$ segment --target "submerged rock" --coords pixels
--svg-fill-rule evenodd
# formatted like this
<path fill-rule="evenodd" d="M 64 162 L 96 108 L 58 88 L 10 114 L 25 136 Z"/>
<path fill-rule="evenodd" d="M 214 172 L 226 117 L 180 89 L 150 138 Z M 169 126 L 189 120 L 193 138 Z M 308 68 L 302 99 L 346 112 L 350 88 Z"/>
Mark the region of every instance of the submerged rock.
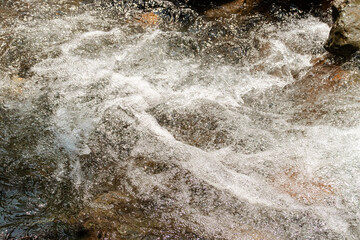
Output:
<path fill-rule="evenodd" d="M 318 203 L 324 203 L 333 199 L 336 194 L 336 190 L 332 185 L 325 181 L 321 179 L 312 179 L 308 176 L 295 169 L 290 168 L 288 169 L 282 169 L 269 177 L 269 182 L 277 188 L 281 192 L 287 194 L 291 197 L 297 201 L 306 205 L 310 205 Z"/>
<path fill-rule="evenodd" d="M 360 49 L 360 0 L 341 0 L 335 2 L 333 6 L 333 18 L 335 22 L 332 28 L 327 42 L 325 47 L 331 54 L 339 55 L 344 57 L 348 57 Z"/>
<path fill-rule="evenodd" d="M 272 123 L 267 117 L 260 114 L 250 113 L 243 109 L 239 108 L 234 108 L 224 105 L 219 104 L 210 100 L 198 99 L 190 103 L 186 104 L 178 104 L 170 101 L 165 104 L 160 104 L 149 111 L 155 118 L 161 126 L 165 128 L 173 135 L 175 139 L 189 145 L 208 151 L 218 150 L 223 148 L 230 147 L 237 152 L 241 152 L 245 154 L 251 154 L 264 151 L 270 147 L 273 141 L 271 135 L 267 131 L 263 131 L 259 129 L 263 124 L 267 125 Z"/>
<path fill-rule="evenodd" d="M 162 105 L 156 107 L 151 111 L 161 126 L 163 126 L 171 132 L 177 140 L 182 141 L 190 145 L 198 147 L 202 149 L 219 149 L 226 146 L 229 146 L 233 140 L 226 126 L 223 126 L 229 113 L 225 108 L 215 102 L 205 101 L 199 101 L 198 103 L 191 107 L 170 108 Z"/>
<path fill-rule="evenodd" d="M 161 238 L 170 239 L 201 239 L 189 229 L 185 226 L 178 226 L 170 219 L 164 220 L 159 217 L 159 210 L 148 201 L 144 201 L 135 198 L 125 193 L 118 191 L 112 191 L 101 195 L 94 201 L 92 205 L 84 210 L 79 217 L 84 222 L 84 226 L 90 234 L 87 239 L 157 239 Z"/>

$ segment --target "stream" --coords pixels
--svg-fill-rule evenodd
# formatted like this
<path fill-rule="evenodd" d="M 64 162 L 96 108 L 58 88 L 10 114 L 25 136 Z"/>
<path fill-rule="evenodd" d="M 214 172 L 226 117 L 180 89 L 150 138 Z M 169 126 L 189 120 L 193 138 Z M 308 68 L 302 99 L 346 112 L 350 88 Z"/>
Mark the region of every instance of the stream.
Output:
<path fill-rule="evenodd" d="M 189 8 L 151 1 L 138 5 L 133 1 L 123 1 L 111 6 L 101 1 L 0 0 L 0 239 L 272 239 L 360 239 L 360 58 L 356 57 L 344 63 L 339 63 L 329 57 L 323 47 L 330 30 L 329 21 L 309 14 L 277 12 L 277 21 L 258 14 L 220 19 L 207 19 Z"/>

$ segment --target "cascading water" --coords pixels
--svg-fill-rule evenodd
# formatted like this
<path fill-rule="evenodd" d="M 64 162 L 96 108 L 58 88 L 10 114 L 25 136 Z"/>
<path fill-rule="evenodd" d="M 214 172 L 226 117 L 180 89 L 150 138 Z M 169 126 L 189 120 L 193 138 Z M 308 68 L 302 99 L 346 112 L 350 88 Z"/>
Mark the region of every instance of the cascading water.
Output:
<path fill-rule="evenodd" d="M 44 239 L 200 239 L 358 239 L 360 235 L 360 142 L 358 64 L 355 59 L 345 66 L 346 73 L 335 66 L 315 71 L 312 61 L 324 54 L 323 44 L 329 34 L 329 26 L 313 16 L 283 16 L 282 22 L 271 22 L 258 16 L 207 21 L 188 9 L 156 8 L 156 20 L 144 21 L 144 10 L 123 5 L 101 8 L 95 3 L 65 1 L 55 4 L 50 1 L 15 1 L 10 7 L 5 3 L 0 12 L 8 15 L 1 21 L 0 104 L 0 236 L 5 239 L 28 237 Z M 325 82 L 333 71 L 347 79 L 340 84 L 330 85 Z"/>

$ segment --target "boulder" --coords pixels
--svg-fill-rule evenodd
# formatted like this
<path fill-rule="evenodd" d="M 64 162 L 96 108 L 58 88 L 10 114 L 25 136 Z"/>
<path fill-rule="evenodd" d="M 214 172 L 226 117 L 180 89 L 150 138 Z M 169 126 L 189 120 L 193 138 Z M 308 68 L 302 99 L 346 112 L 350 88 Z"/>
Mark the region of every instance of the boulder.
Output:
<path fill-rule="evenodd" d="M 292 8 L 297 8 L 304 11 L 309 11 L 315 8 L 319 8 L 326 9 L 330 7 L 332 0 L 313 0 L 309 1 L 299 0 L 262 0 L 262 4 L 266 5 L 267 4 L 275 4 L 285 8 L 285 9 Z"/>
<path fill-rule="evenodd" d="M 260 0 L 236 0 L 229 3 L 224 4 L 217 8 L 211 9 L 207 11 L 204 12 L 205 16 L 210 17 L 226 17 L 227 15 L 234 14 L 245 14 L 251 12 L 254 8 L 256 6 L 259 4 Z"/>
<path fill-rule="evenodd" d="M 325 8 L 329 7 L 332 0 L 313 0 L 309 1 L 299 0 L 231 0 L 214 0 L 210 1 L 200 0 L 169 0 L 176 4 L 180 3 L 184 3 L 188 5 L 193 7 L 198 10 L 207 10 L 214 7 L 219 6 L 227 8 L 230 6 L 232 12 L 234 7 L 238 9 L 242 8 L 243 9 L 247 9 L 258 5 L 261 7 L 275 5 L 280 6 L 286 9 L 291 8 L 297 8 L 303 10 L 308 11 L 314 8 Z"/>
<path fill-rule="evenodd" d="M 333 14 L 334 24 L 330 32 L 330 34 L 325 47 L 330 53 L 344 57 L 348 57 L 360 49 L 360 0 L 337 0 L 333 5 Z"/>
<path fill-rule="evenodd" d="M 233 2 L 235 0 L 210 0 L 212 1 L 206 0 L 170 0 L 170 1 L 175 3 L 176 4 L 185 4 L 191 7 L 197 11 L 201 13 L 214 7 Z"/>
<path fill-rule="evenodd" d="M 286 10 L 297 9 L 302 11 L 309 12 L 318 10 L 324 12 L 330 7 L 332 0 L 314 0 L 310 1 L 292 0 L 234 0 L 230 2 L 224 1 L 221 6 L 215 5 L 215 7 L 204 12 L 205 16 L 212 18 L 213 17 L 227 17 L 233 14 L 240 14 L 242 15 L 251 13 L 256 12 L 267 14 L 275 9 L 279 9 L 280 8 Z"/>

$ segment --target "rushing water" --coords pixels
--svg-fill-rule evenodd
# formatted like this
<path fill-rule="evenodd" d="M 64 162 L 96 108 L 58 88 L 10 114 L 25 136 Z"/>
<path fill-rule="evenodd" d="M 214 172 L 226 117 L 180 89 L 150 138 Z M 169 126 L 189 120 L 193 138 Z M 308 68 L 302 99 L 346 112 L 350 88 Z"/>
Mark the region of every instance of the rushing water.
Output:
<path fill-rule="evenodd" d="M 58 5 L 48 1 L 0 1 L 1 22 L 0 99 L 0 238 L 7 239 L 29 237 L 44 239 L 200 239 L 360 239 L 360 92 L 357 59 L 340 67 L 325 61 L 324 66 L 314 65 L 313 60 L 324 55 L 323 44 L 329 33 L 329 25 L 312 16 L 284 16 L 282 21 L 271 21 L 261 16 L 241 17 L 209 21 L 188 9 L 171 7 L 151 8 L 157 15 L 143 15 L 144 9 L 122 5 L 111 7 L 88 2 L 62 1 Z M 333 84 L 326 83 L 329 79 L 341 80 Z"/>

